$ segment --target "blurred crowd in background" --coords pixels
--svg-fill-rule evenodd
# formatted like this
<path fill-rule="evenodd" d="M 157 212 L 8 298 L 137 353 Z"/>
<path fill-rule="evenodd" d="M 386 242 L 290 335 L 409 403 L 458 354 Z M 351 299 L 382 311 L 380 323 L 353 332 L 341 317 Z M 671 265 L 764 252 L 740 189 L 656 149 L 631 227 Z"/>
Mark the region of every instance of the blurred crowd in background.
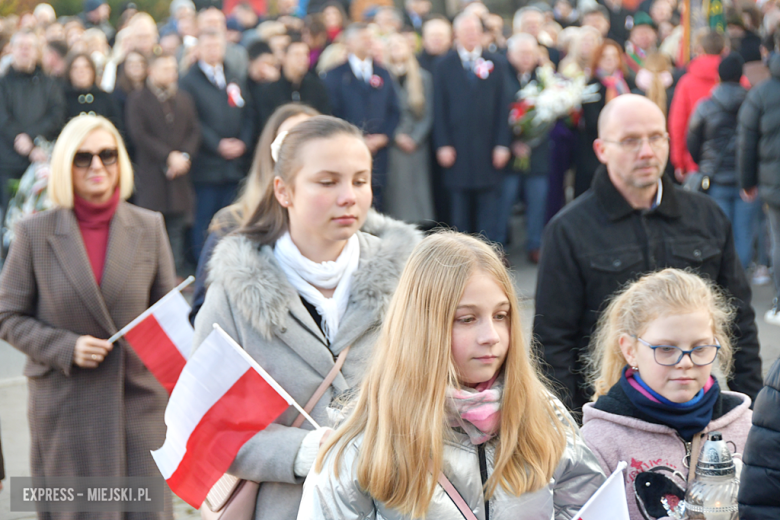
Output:
<path fill-rule="evenodd" d="M 667 173 L 682 184 L 696 171 L 708 169 L 704 188 L 731 218 L 739 257 L 758 283 L 770 283 L 766 223 L 755 194 L 740 191 L 733 135 L 720 132 L 716 146 L 701 135 L 701 118 L 692 118 L 696 104 L 719 84 L 732 88 L 720 95 L 734 122 L 746 90 L 771 76 L 767 58 L 774 51 L 780 8 L 775 0 L 711 3 L 702 28 L 677 0 L 557 0 L 552 2 L 431 0 L 172 0 L 168 19 L 156 20 L 129 1 L 122 3 L 117 15 L 104 0 L 85 0 L 81 14 L 62 17 L 49 3 L 0 20 L 0 174 L 3 207 L 7 207 L 30 163 L 45 163 L 47 146 L 69 119 L 83 112 L 104 115 L 117 126 L 127 143 L 137 174 L 135 204 L 164 213 L 180 275 L 198 259 L 213 214 L 232 202 L 250 167 L 258 138 L 271 113 L 284 103 L 299 102 L 363 127 L 373 154 L 375 207 L 395 217 L 425 226 L 446 223 L 508 245 L 514 235 L 507 226 L 512 213 L 525 212 L 525 247 L 530 261 L 538 261 L 543 227 L 562 207 L 587 189 L 599 164 L 593 151 L 599 112 L 615 96 L 629 92 L 647 95 L 668 117 L 671 152 Z M 537 76 L 542 67 L 592 86 L 599 94 L 587 103 L 577 101 L 566 116 L 531 129 L 512 122 L 512 111 L 523 99 L 522 89 L 532 82 L 541 90 L 547 87 Z M 455 53 L 479 81 L 472 85 L 450 81 L 446 56 Z M 365 92 L 351 80 L 364 79 Z M 157 97 L 162 110 L 147 103 Z M 160 134 L 171 142 L 159 147 Z"/>

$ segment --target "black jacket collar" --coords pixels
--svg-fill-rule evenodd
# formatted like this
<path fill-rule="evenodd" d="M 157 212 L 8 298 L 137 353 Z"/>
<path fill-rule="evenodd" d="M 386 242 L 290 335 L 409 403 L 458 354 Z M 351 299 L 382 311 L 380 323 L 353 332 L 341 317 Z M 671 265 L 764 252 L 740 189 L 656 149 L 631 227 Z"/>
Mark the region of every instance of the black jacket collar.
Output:
<path fill-rule="evenodd" d="M 612 221 L 617 221 L 630 215 L 636 211 L 615 187 L 608 175 L 605 165 L 601 165 L 595 175 L 591 187 L 600 205 Z M 661 178 L 663 189 L 661 204 L 657 208 L 648 211 L 670 218 L 679 218 L 681 214 L 677 194 L 673 184 L 665 175 Z"/>

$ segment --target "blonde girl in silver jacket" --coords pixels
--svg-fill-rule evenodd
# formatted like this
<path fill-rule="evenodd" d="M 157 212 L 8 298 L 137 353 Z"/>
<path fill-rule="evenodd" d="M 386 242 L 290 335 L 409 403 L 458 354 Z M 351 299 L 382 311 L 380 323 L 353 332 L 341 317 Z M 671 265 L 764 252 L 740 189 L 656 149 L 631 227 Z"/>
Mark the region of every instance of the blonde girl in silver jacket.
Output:
<path fill-rule="evenodd" d="M 495 251 L 478 239 L 446 231 L 424 239 L 413 251 L 391 302 L 370 366 L 353 408 L 343 425 L 326 440 L 305 485 L 298 520 L 339 519 L 344 520 L 425 518 L 430 520 L 463 518 L 462 513 L 433 476 L 443 473 L 479 520 L 518 519 L 531 520 L 570 519 L 605 480 L 597 460 L 583 442 L 571 418 L 541 380 L 523 337 L 516 294 L 510 277 Z"/>

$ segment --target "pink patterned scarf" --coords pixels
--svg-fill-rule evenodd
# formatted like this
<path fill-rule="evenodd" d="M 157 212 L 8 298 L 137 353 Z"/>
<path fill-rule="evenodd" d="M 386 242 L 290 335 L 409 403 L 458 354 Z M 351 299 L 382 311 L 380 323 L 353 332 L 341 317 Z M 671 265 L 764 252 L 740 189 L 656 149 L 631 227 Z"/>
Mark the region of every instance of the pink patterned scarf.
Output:
<path fill-rule="evenodd" d="M 596 75 L 607 90 L 606 94 L 605 103 L 609 102 L 617 96 L 629 93 L 631 92 L 620 70 L 616 70 L 612 75 L 608 74 L 601 69 L 597 69 Z"/>
<path fill-rule="evenodd" d="M 489 381 L 480 384 L 475 388 L 463 388 L 457 389 L 450 386 L 447 390 L 447 414 L 449 427 L 459 427 L 465 431 L 474 445 L 483 444 L 495 436 L 499 430 L 501 414 L 500 410 L 503 391 L 503 376 L 496 375 Z"/>

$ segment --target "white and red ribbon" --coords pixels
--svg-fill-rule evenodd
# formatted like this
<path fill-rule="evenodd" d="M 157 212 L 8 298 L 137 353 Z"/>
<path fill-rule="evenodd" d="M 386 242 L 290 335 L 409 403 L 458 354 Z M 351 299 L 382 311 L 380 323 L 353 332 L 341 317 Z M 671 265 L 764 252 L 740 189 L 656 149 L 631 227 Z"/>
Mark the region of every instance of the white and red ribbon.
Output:
<path fill-rule="evenodd" d="M 245 102 L 241 94 L 240 86 L 234 82 L 227 85 L 226 91 L 228 98 L 228 102 L 231 107 L 238 107 L 240 108 L 244 106 Z"/>

